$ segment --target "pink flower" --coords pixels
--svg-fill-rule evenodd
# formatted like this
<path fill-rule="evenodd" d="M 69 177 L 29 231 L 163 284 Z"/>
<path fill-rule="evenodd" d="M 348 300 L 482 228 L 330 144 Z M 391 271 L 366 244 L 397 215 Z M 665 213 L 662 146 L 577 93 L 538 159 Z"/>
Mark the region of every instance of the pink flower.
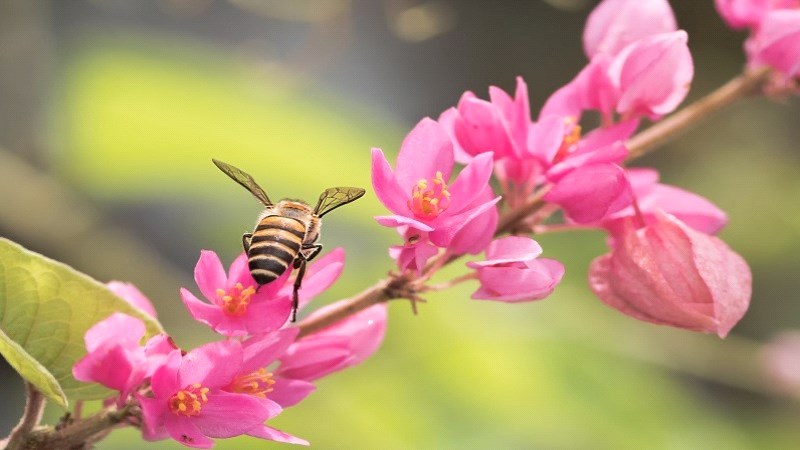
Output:
<path fill-rule="evenodd" d="M 651 35 L 630 43 L 613 56 L 598 52 L 574 80 L 557 91 L 549 98 L 540 114 L 540 118 L 553 114 L 570 116 L 579 119 L 583 110 L 597 110 L 601 112 L 605 123 L 613 123 L 613 116 L 616 112 L 625 120 L 645 116 L 655 120 L 673 111 L 683 100 L 687 94 L 693 77 L 693 61 L 687 45 L 688 36 L 684 30 Z"/>
<path fill-rule="evenodd" d="M 132 305 L 140 309 L 149 315 L 154 318 L 157 317 L 157 313 L 150 300 L 137 288 L 132 283 L 128 283 L 117 281 L 111 281 L 107 283 L 107 287 L 115 294 L 125 300 Z"/>
<path fill-rule="evenodd" d="M 657 214 L 656 221 L 637 230 L 634 225 L 635 218 L 627 219 L 620 234 L 614 238 L 615 247 L 611 252 L 596 259 L 591 264 L 589 278 L 591 290 L 605 303 L 632 317 L 648 322 L 716 334 L 724 338 L 733 326 L 740 320 L 748 308 L 751 292 L 751 272 L 746 262 L 719 239 L 696 231 L 669 215 Z"/>
<path fill-rule="evenodd" d="M 550 295 L 563 276 L 564 272 L 564 267 L 560 262 L 550 259 L 537 258 L 543 252 L 538 243 L 533 239 L 517 236 L 510 236 L 493 241 L 487 248 L 485 261 L 466 263 L 470 267 L 476 269 L 480 283 L 480 288 L 472 295 L 472 299 L 479 299 L 509 302 L 517 302 L 537 300 L 542 299 Z"/>
<path fill-rule="evenodd" d="M 481 153 L 493 151 L 495 159 L 511 158 L 517 160 L 525 149 L 530 121 L 530 112 L 527 86 L 522 77 L 517 77 L 517 85 L 515 95 L 513 99 L 500 88 L 493 86 L 489 88 L 490 101 L 479 99 L 470 90 L 463 94 L 456 108 L 450 108 L 441 114 L 439 121 L 452 138 L 455 150 L 455 159 L 459 162 L 465 164 Z"/>
<path fill-rule="evenodd" d="M 584 31 L 583 38 L 585 52 L 590 59 L 599 53 L 616 54 L 625 46 L 640 39 L 656 34 L 677 30 L 676 20 L 668 2 L 664 0 L 603 0 L 589 15 Z"/>
<path fill-rule="evenodd" d="M 655 169 L 637 168 L 627 170 L 626 173 L 634 192 L 641 217 L 645 224 L 656 223 L 659 212 L 664 212 L 674 216 L 688 226 L 698 231 L 708 234 L 715 234 L 727 224 L 727 215 L 710 201 L 698 195 L 673 186 L 658 183 L 659 175 Z M 612 235 L 619 234 L 627 218 L 637 215 L 634 208 L 630 206 L 611 215 L 604 220 L 602 227 L 610 231 Z"/>
<path fill-rule="evenodd" d="M 245 434 L 259 426 L 265 421 L 281 412 L 281 407 L 271 400 L 250 395 L 228 392 L 222 389 L 229 386 L 241 371 L 243 362 L 242 344 L 234 339 L 205 345 L 189 352 L 184 356 L 177 350 L 172 352 L 163 365 L 156 370 L 151 379 L 152 397 L 139 396 L 143 420 L 143 436 L 148 440 L 158 440 L 169 437 L 187 446 L 198 448 L 211 448 L 215 442 L 211 438 L 228 438 Z"/>
<path fill-rule="evenodd" d="M 687 45 L 688 36 L 684 30 L 650 36 L 635 42 L 624 48 L 614 59 L 609 67 L 609 75 L 620 92 L 620 96 L 616 109 L 624 117 L 647 116 L 654 120 L 673 111 L 683 100 L 688 93 L 693 76 L 693 61 Z"/>
<path fill-rule="evenodd" d="M 86 332 L 84 338 L 88 354 L 73 366 L 73 375 L 78 381 L 95 382 L 120 392 L 118 403 L 122 404 L 133 391 L 137 389 L 153 369 L 157 359 L 150 360 L 149 356 L 157 357 L 163 347 L 153 346 L 157 342 L 169 339 L 164 335 L 159 335 L 149 340 L 150 350 L 146 351 L 140 343 L 146 332 L 144 323 L 139 319 L 120 313 L 114 313 L 106 319 L 97 323 Z"/>
<path fill-rule="evenodd" d="M 203 302 L 186 289 L 181 288 L 181 296 L 185 305 L 195 319 L 211 327 L 218 333 L 228 336 L 239 336 L 264 333 L 280 328 L 287 320 L 291 311 L 292 293 L 292 286 L 288 282 L 291 271 L 287 271 L 275 281 L 259 287 L 250 274 L 246 254 L 242 253 L 231 263 L 227 276 L 216 252 L 203 250 L 195 268 L 195 280 L 201 292 L 210 303 Z M 306 302 L 329 286 L 338 277 L 342 270 L 344 254 L 342 250 L 338 249 L 310 264 L 300 290 L 300 300 Z"/>
<path fill-rule="evenodd" d="M 800 72 L 800 9 L 774 10 L 766 14 L 761 22 L 757 32 L 747 41 L 746 46 L 749 58 L 749 66 L 754 67 L 770 66 L 781 74 L 784 79 L 796 78 Z"/>
<path fill-rule="evenodd" d="M 622 142 L 636 129 L 637 121 L 629 121 L 605 128 L 597 129 L 580 140 L 580 129 L 571 121 L 550 116 L 539 121 L 538 126 L 567 127 L 574 129 L 560 146 L 540 153 L 540 157 L 545 161 L 547 181 L 553 186 L 543 198 L 562 207 L 569 220 L 580 223 L 590 223 L 596 221 L 629 205 L 631 200 L 630 186 L 620 165 L 627 156 L 628 152 Z"/>
<path fill-rule="evenodd" d="M 386 303 L 381 303 L 370 307 L 320 331 L 302 338 L 291 345 L 280 359 L 281 363 L 277 371 L 278 376 L 294 379 L 311 381 L 335 372 L 361 363 L 375 352 L 380 346 L 385 335 L 387 315 Z M 319 309 L 310 315 L 310 319 L 339 306 L 335 303 Z"/>
<path fill-rule="evenodd" d="M 289 328 L 253 337 L 243 342 L 243 359 L 241 369 L 230 384 L 224 388 L 225 391 L 244 394 L 271 400 L 284 409 L 300 402 L 315 389 L 314 385 L 306 381 L 292 379 L 276 375 L 266 369 L 270 365 L 286 352 L 287 348 L 293 343 L 299 330 L 295 328 Z M 261 424 L 247 432 L 248 435 L 264 439 L 287 443 L 309 445 L 306 441 L 270 427 L 265 424 Z"/>
<path fill-rule="evenodd" d="M 496 203 L 501 198 L 495 197 L 489 184 L 492 168 L 492 153 L 483 153 L 477 156 L 461 171 L 453 182 L 449 182 L 453 168 L 454 158 L 452 143 L 442 127 L 436 122 L 428 118 L 421 121 L 403 141 L 394 173 L 382 151 L 376 148 L 372 150 L 372 181 L 377 197 L 394 215 L 375 217 L 381 225 L 398 228 L 406 236 L 421 242 L 424 234 L 425 241 L 456 254 L 480 252 L 491 239 L 497 219 Z M 415 265 L 425 265 L 420 260 Z"/>

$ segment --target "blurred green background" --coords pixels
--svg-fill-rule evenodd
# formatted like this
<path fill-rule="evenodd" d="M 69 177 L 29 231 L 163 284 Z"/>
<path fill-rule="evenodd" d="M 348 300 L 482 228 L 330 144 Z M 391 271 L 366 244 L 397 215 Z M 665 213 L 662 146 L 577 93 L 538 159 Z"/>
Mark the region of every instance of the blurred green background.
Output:
<path fill-rule="evenodd" d="M 484 97 L 489 84 L 512 90 L 516 74 L 528 81 L 534 113 L 552 91 L 569 80 L 584 65 L 580 30 L 595 1 L 317 0 L 91 0 L 50 1 L 1 0 L 0 9 L 0 234 L 103 280 L 131 280 L 153 300 L 165 326 L 183 347 L 211 340 L 211 334 L 188 317 L 177 294 L 179 286 L 194 287 L 190 276 L 200 249 L 215 249 L 227 264 L 240 250 L 240 234 L 251 227 L 260 206 L 209 162 L 214 156 L 251 172 L 272 197 L 315 198 L 322 189 L 335 185 L 369 186 L 369 148 L 377 146 L 394 155 L 404 134 L 423 116 L 437 116 L 469 89 Z M 312 441 L 317 448 L 796 448 L 800 438 L 798 402 L 775 392 L 760 366 L 759 346 L 783 330 L 800 327 L 800 209 L 799 102 L 752 99 L 733 106 L 636 164 L 660 168 L 663 181 L 703 194 L 729 212 L 731 221 L 721 236 L 751 263 L 755 293 L 749 313 L 727 340 L 639 323 L 603 306 L 586 287 L 586 269 L 591 259 L 606 251 L 602 234 L 591 232 L 541 236 L 546 256 L 565 262 L 567 277 L 552 296 L 541 302 L 513 305 L 468 300 L 474 283 L 430 296 L 416 317 L 405 302 L 391 303 L 387 339 L 378 353 L 360 366 L 321 380 L 313 396 L 275 419 L 274 426 Z M 347 248 L 348 262 L 340 281 L 317 301 L 321 304 L 347 297 L 385 275 L 393 266 L 385 250 L 399 239 L 372 221 L 383 210 L 369 188 L 365 199 L 328 217 L 322 243 Z M 718 86 L 742 69 L 741 35 L 725 29 L 710 1 L 673 0 L 678 22 L 688 32 L 697 70 L 689 102 Z M 3 361 L 0 435 L 6 435 L 22 412 L 22 383 Z M 99 448 L 143 448 L 135 430 L 115 431 Z M 220 448 L 271 448 L 280 444 L 241 439 L 218 443 Z M 459 275 L 464 268 L 456 264 L 438 279 Z M 183 448 L 177 444 L 158 442 L 149 448 Z"/>

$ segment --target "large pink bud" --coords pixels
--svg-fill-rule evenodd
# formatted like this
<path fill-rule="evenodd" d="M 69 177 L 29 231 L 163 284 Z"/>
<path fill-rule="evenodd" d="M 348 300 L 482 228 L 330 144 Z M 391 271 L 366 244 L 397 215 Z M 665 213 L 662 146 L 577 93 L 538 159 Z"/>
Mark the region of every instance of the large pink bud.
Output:
<path fill-rule="evenodd" d="M 616 54 L 627 45 L 640 39 L 653 35 L 677 30 L 676 20 L 668 2 L 664 0 L 603 0 L 592 12 L 589 16 L 583 34 L 584 48 L 589 60 L 599 53 Z"/>
<path fill-rule="evenodd" d="M 615 238 L 616 248 L 592 262 L 589 274 L 590 287 L 602 301 L 628 315 L 647 322 L 716 334 L 723 338 L 743 316 L 750 303 L 752 277 L 747 263 L 721 240 L 694 230 L 673 217 L 665 214 L 658 214 L 656 221 L 636 230 L 634 218 L 629 218 Z"/>

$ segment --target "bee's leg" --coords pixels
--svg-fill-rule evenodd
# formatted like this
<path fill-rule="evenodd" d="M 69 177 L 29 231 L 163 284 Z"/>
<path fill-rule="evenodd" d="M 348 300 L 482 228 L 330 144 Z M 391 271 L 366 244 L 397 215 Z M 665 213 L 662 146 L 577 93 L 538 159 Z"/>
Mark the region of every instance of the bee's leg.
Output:
<path fill-rule="evenodd" d="M 318 255 L 322 251 L 323 245 L 321 244 L 304 244 L 300 252 L 302 256 L 306 261 L 310 261 Z"/>
<path fill-rule="evenodd" d="M 299 270 L 294 282 L 293 291 L 293 298 L 291 318 L 291 322 L 296 322 L 296 317 L 299 306 L 299 297 L 298 292 L 301 286 L 302 280 L 305 274 L 307 262 L 302 256 L 295 261 L 299 261 Z"/>
<path fill-rule="evenodd" d="M 243 247 L 245 252 L 249 254 L 249 251 L 253 234 L 251 233 L 244 233 L 242 236 L 242 241 Z"/>

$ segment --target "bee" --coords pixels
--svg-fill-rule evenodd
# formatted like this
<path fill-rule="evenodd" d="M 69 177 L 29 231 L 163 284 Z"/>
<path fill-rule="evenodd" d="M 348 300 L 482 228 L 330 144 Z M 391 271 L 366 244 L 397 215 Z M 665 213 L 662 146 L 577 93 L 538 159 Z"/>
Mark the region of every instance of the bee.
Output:
<path fill-rule="evenodd" d="M 339 207 L 357 200 L 365 194 L 365 189 L 353 187 L 334 187 L 327 189 L 321 194 L 313 210 L 309 204 L 299 200 L 283 199 L 276 204 L 271 201 L 264 190 L 256 183 L 252 176 L 238 168 L 212 158 L 213 163 L 223 172 L 246 189 L 265 205 L 265 211 L 259 216 L 253 233 L 244 233 L 242 237 L 243 247 L 248 258 L 249 271 L 259 287 L 275 280 L 287 270 L 298 269 L 293 288 L 293 297 L 291 321 L 295 322 L 299 303 L 298 294 L 306 268 L 306 264 L 320 253 L 323 246 L 316 241 L 320 238 L 321 217 Z"/>

